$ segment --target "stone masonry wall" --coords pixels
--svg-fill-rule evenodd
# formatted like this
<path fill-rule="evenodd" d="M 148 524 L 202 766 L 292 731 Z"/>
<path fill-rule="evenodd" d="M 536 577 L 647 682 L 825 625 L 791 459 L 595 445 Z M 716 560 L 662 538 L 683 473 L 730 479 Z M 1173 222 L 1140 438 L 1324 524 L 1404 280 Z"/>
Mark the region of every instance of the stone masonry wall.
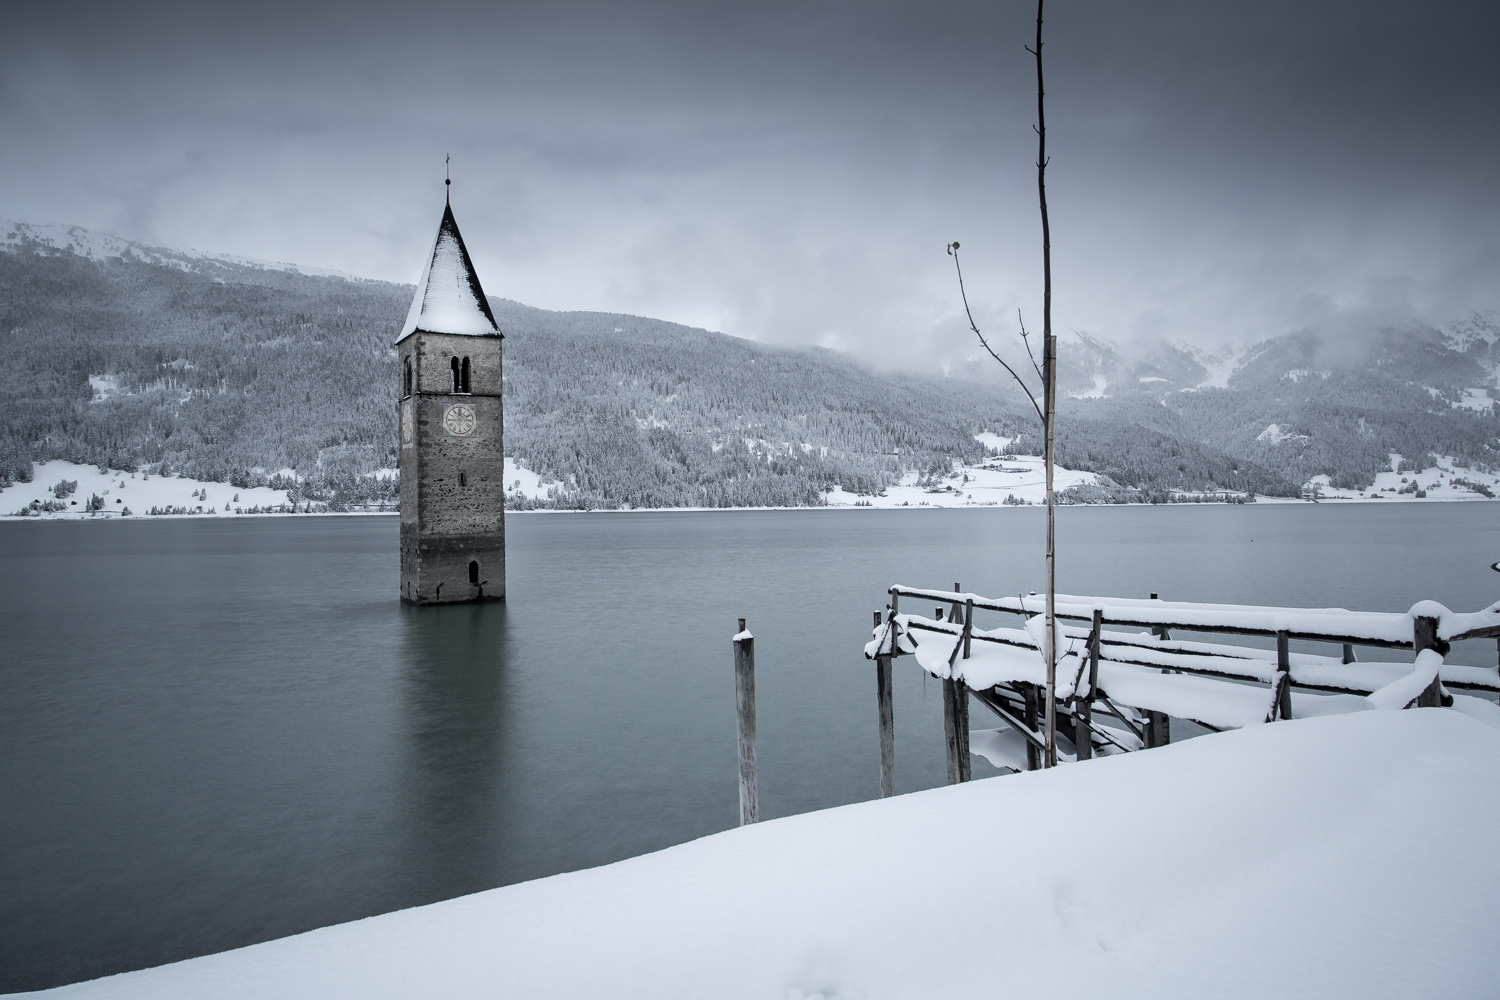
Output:
<path fill-rule="evenodd" d="M 402 599 L 419 603 L 443 603 L 504 598 L 504 466 L 501 338 L 415 333 L 400 345 L 399 371 L 403 390 L 407 359 L 412 360 L 416 393 L 401 399 L 400 428 Z M 452 393 L 451 357 L 470 359 L 470 394 Z M 445 414 L 457 404 L 472 411 L 472 428 L 466 435 L 444 425 Z M 478 562 L 480 585 L 470 583 L 469 562 Z M 455 422 L 460 432 L 470 424 L 464 420 Z"/>

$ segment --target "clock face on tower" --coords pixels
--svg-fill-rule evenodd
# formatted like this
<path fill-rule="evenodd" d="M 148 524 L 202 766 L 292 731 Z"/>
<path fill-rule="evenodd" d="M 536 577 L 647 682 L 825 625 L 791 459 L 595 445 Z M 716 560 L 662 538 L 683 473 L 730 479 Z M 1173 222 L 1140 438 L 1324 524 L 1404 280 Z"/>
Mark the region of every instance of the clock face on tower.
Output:
<path fill-rule="evenodd" d="M 472 433 L 475 428 L 477 420 L 475 411 L 470 405 L 461 403 L 449 406 L 444 410 L 443 421 L 443 427 L 448 434 L 460 437 L 465 437 Z"/>

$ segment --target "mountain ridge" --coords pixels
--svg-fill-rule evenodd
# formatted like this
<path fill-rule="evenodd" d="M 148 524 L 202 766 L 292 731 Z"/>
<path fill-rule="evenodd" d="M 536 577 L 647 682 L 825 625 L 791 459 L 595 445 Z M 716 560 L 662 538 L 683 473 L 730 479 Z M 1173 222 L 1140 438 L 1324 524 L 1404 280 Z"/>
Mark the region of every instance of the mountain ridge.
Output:
<path fill-rule="evenodd" d="M 335 492 L 363 489 L 395 461 L 395 335 L 413 292 L 406 286 L 218 255 L 194 257 L 129 241 L 105 242 L 76 227 L 5 228 L 0 261 L 1 337 L 12 359 L 0 377 L 0 478 L 25 478 L 33 462 L 51 459 L 184 471 L 204 480 L 251 479 L 287 467 Z M 507 450 L 529 469 L 566 487 L 556 504 L 587 506 L 779 506 L 817 504 L 832 490 L 872 496 L 911 473 L 933 478 L 984 458 L 974 435 L 989 432 L 1011 439 L 1010 453 L 1035 453 L 1041 444 L 1029 407 L 994 365 L 968 365 L 949 375 L 874 371 L 851 356 L 819 348 L 776 347 L 652 318 L 592 311 L 552 312 L 491 296 L 490 305 L 507 336 Z M 1124 499 L 1222 491 L 1293 497 L 1322 475 L 1330 488 L 1370 489 L 1398 452 L 1414 468 L 1444 455 L 1461 467 L 1488 470 L 1500 460 L 1493 390 L 1500 361 L 1500 324 L 1478 313 L 1440 329 L 1376 330 L 1352 350 L 1306 332 L 1268 339 L 1248 350 L 1212 354 L 1186 344 L 1123 348 L 1087 334 L 1066 340 L 1060 356 L 1059 462 L 1104 478 L 1090 499 Z"/>

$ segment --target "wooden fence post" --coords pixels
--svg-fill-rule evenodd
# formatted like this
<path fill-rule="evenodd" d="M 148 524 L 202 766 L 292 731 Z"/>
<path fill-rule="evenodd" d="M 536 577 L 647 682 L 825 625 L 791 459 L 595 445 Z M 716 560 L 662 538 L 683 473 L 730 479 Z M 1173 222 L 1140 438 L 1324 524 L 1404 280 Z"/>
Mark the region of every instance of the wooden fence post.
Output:
<path fill-rule="evenodd" d="M 1091 712 L 1098 671 L 1099 648 L 1102 634 L 1102 611 L 1096 608 L 1093 613 L 1093 622 L 1091 640 L 1089 647 L 1088 694 L 1086 698 L 1079 699 L 1075 690 L 1074 727 L 1076 760 L 1092 759 L 1092 743 Z"/>
<path fill-rule="evenodd" d="M 1414 656 L 1427 649 L 1433 649 L 1445 657 L 1449 651 L 1449 644 L 1437 638 L 1438 618 L 1426 616 L 1419 616 L 1414 619 Z M 1416 701 L 1416 707 L 1443 707 L 1443 701 L 1440 678 L 1435 677 L 1431 684 L 1423 691 Z"/>
<path fill-rule="evenodd" d="M 1022 683 L 1017 686 L 1022 688 L 1024 696 L 1024 724 L 1034 733 L 1038 730 L 1039 710 L 1036 686 L 1029 683 Z M 1042 762 L 1040 750 L 1029 740 L 1025 740 L 1027 771 L 1041 770 Z"/>
<path fill-rule="evenodd" d="M 894 796 L 894 748 L 892 670 L 892 654 L 878 652 L 876 657 L 877 689 L 880 754 L 880 797 Z M 874 625 L 878 629 L 882 623 L 882 612 L 874 611 Z"/>
<path fill-rule="evenodd" d="M 1284 719 L 1292 719 L 1289 638 L 1286 631 L 1279 631 L 1276 636 L 1277 646 L 1278 677 L 1276 681 L 1280 684 L 1279 703 L 1279 718 Z"/>
<path fill-rule="evenodd" d="M 1151 630 L 1153 635 L 1162 640 L 1166 640 L 1170 639 L 1170 631 L 1164 626 L 1153 626 Z M 1158 593 L 1150 593 L 1150 599 L 1154 601 L 1159 599 Z"/>
<path fill-rule="evenodd" d="M 755 712 L 754 661 L 753 637 L 746 628 L 746 619 L 739 618 L 739 632 L 733 637 L 738 745 L 740 825 L 758 822 L 758 797 L 755 740 L 756 719 Z"/>
<path fill-rule="evenodd" d="M 1170 729 L 1169 716 L 1163 713 L 1148 710 L 1145 712 L 1146 720 L 1144 728 L 1144 744 L 1147 749 L 1167 745 L 1170 741 Z M 1151 630 L 1156 637 L 1164 640 L 1169 638 L 1169 630 L 1162 626 L 1153 626 Z M 1159 600 L 1159 594 L 1152 592 L 1149 598 L 1154 601 Z M 1163 673 L 1170 672 L 1163 669 Z"/>
<path fill-rule="evenodd" d="M 1170 741 L 1170 716 L 1162 712 L 1147 710 L 1145 713 L 1146 719 L 1144 744 L 1146 748 L 1153 748 L 1168 745 Z"/>

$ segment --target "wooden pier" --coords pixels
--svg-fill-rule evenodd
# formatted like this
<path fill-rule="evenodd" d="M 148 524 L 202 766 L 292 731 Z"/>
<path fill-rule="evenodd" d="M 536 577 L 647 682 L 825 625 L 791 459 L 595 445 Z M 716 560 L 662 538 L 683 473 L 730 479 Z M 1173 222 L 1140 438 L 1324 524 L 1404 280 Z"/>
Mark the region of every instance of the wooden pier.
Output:
<path fill-rule="evenodd" d="M 1455 706 L 1454 690 L 1500 694 L 1500 668 L 1446 664 L 1451 642 L 1495 638 L 1500 661 L 1500 602 L 1476 613 L 1456 613 L 1434 602 L 1420 602 L 1405 614 L 1207 604 L 1058 595 L 1056 691 L 1048 692 L 1041 648 L 1046 636 L 1041 595 L 994 598 L 962 592 L 956 583 L 953 592 L 893 585 L 885 612 L 877 612 L 866 656 L 876 662 L 882 797 L 894 794 L 893 659 L 910 654 L 924 671 L 942 680 L 948 783 L 968 781 L 971 751 L 999 766 L 1028 771 L 1041 767 L 1048 696 L 1056 711 L 1058 761 L 1068 762 L 1166 745 L 1173 717 L 1216 731 L 1294 718 L 1378 709 Z M 1174 632 L 1274 638 L 1275 649 L 1173 638 Z M 1413 650 L 1411 663 L 1357 660 L 1356 647 Z M 969 730 L 971 697 L 1003 723 L 997 730 Z M 978 628 L 976 611 L 1021 617 L 1024 627 Z M 1338 656 L 1290 651 L 1292 639 L 1337 646 Z M 905 606 L 937 606 L 930 616 L 900 610 Z M 1494 705 L 1457 707 L 1500 712 Z"/>

